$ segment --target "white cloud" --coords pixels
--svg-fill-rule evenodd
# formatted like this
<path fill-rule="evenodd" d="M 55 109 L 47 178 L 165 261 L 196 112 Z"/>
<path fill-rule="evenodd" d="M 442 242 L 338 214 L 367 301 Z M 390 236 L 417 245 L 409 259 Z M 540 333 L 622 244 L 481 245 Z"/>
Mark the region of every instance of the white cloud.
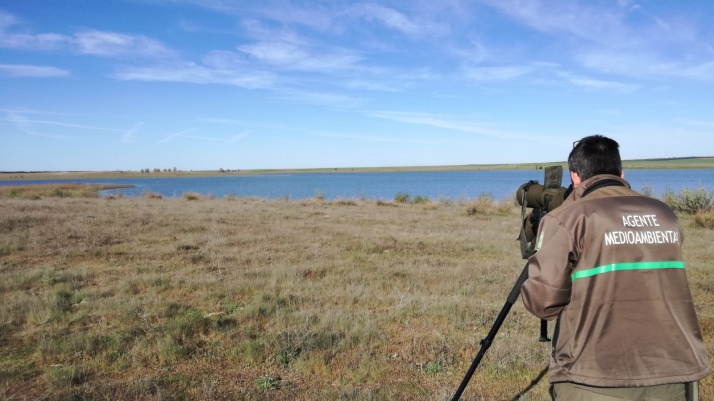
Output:
<path fill-rule="evenodd" d="M 698 26 L 697 21 L 669 15 L 658 15 L 641 6 L 633 5 L 631 1 L 621 0 L 611 6 L 594 4 L 583 1 L 569 1 L 555 2 L 543 0 L 482 0 L 524 26 L 565 40 L 564 45 L 570 47 L 575 60 L 587 68 L 601 72 L 650 79 L 656 78 L 677 77 L 697 80 L 714 81 L 714 51 L 709 41 L 701 40 L 703 28 Z M 597 82 L 578 82 L 583 85 L 598 86 Z"/>
<path fill-rule="evenodd" d="M 49 114 L 51 113 L 39 112 L 32 112 L 21 110 L 0 110 L 1 111 L 7 111 L 7 118 L 0 118 L 1 121 L 21 122 L 26 125 L 33 124 L 49 125 L 81 129 L 92 130 L 116 132 L 123 132 L 124 130 L 113 128 L 101 127 L 84 125 L 80 124 L 66 123 L 56 121 L 42 120 L 33 120 L 26 117 L 25 114 Z"/>
<path fill-rule="evenodd" d="M 197 129 L 193 128 L 187 130 L 170 135 L 156 143 L 158 144 L 171 141 L 176 138 L 196 139 L 204 141 L 216 142 L 229 143 L 235 143 L 248 136 L 249 131 L 245 131 L 238 134 L 225 139 L 221 138 L 205 136 L 197 135 L 189 135 L 190 133 L 195 131 Z"/>
<path fill-rule="evenodd" d="M 62 135 L 48 134 L 36 131 L 33 126 L 34 122 L 23 115 L 14 113 L 8 113 L 5 119 L 2 120 L 8 121 L 19 131 L 27 135 L 43 137 L 58 139 L 74 139 L 71 137 Z"/>
<path fill-rule="evenodd" d="M 363 135 L 329 132 L 315 131 L 311 131 L 310 135 L 329 138 L 352 139 L 367 142 L 376 142 L 399 143 L 414 143 L 429 144 L 449 142 L 452 143 L 458 141 L 432 140 L 399 139 L 386 136 Z"/>
<path fill-rule="evenodd" d="M 238 50 L 247 54 L 264 63 L 289 69 L 307 71 L 328 72 L 353 68 L 359 63 L 361 57 L 352 52 L 342 50 L 324 53 L 308 47 L 286 42 L 260 42 L 255 44 L 238 46 Z"/>
<path fill-rule="evenodd" d="M 8 28 L 19 24 L 18 20 L 11 14 L 0 12 L 0 47 L 39 51 L 70 49 L 84 54 L 107 57 L 113 57 L 138 56 L 150 58 L 160 58 L 173 56 L 174 52 L 158 41 L 142 35 L 133 35 L 115 32 L 95 30 L 90 30 L 69 35 L 53 33 L 18 33 L 8 32 Z"/>
<path fill-rule="evenodd" d="M 444 116 L 418 113 L 394 112 L 390 111 L 378 111 L 367 114 L 372 117 L 413 124 L 424 125 L 456 131 L 493 137 L 507 139 L 526 139 L 530 140 L 534 139 L 534 135 L 524 135 L 507 132 L 489 127 L 488 124 L 478 123 L 472 122 L 456 121 Z"/>
<path fill-rule="evenodd" d="M 205 66 L 221 70 L 241 68 L 248 64 L 234 52 L 226 51 L 212 51 L 202 57 L 202 61 Z"/>
<path fill-rule="evenodd" d="M 593 51 L 580 56 L 579 59 L 585 67 L 603 72 L 645 78 L 668 77 L 677 77 L 705 81 L 714 81 L 714 60 L 695 62 L 684 62 L 677 59 L 666 61 L 655 55 L 635 52 Z"/>
<path fill-rule="evenodd" d="M 571 84 L 597 90 L 613 90 L 624 93 L 628 93 L 638 89 L 637 85 L 628 84 L 612 81 L 597 79 L 589 77 L 576 75 L 568 73 L 560 73 L 559 75 L 567 79 Z"/>
<path fill-rule="evenodd" d="M 135 141 L 134 140 L 133 135 L 141 129 L 141 128 L 144 124 L 144 122 L 139 122 L 135 124 L 130 129 L 123 132 L 122 135 L 121 142 L 127 143 Z"/>
<path fill-rule="evenodd" d="M 232 85 L 245 88 L 268 88 L 274 86 L 276 78 L 272 73 L 257 71 L 245 71 L 234 69 L 222 69 L 203 66 L 192 63 L 182 63 L 182 64 L 141 67 L 123 67 L 114 74 L 115 79 L 124 80 L 174 82 L 180 82 L 198 84 L 219 84 Z"/>
<path fill-rule="evenodd" d="M 251 131 L 245 131 L 233 136 L 232 136 L 225 140 L 225 143 L 235 143 L 239 142 L 242 139 L 248 136 Z"/>
<path fill-rule="evenodd" d="M 169 135 L 163 139 L 157 142 L 157 144 L 162 143 L 173 140 L 174 138 L 178 137 L 182 137 L 196 130 L 195 128 L 191 128 L 191 129 L 186 130 L 176 133 Z"/>
<path fill-rule="evenodd" d="M 573 35 L 580 38 L 595 42 L 623 46 L 631 42 L 632 38 L 628 33 L 622 19 L 623 11 L 619 9 L 608 10 L 602 7 L 596 8 L 592 6 L 581 6 L 575 1 L 561 1 L 557 2 L 540 0 L 483 0 L 483 1 L 519 22 L 537 30 L 550 33 L 563 33 Z"/>
<path fill-rule="evenodd" d="M 504 66 L 500 67 L 475 67 L 466 69 L 465 73 L 466 77 L 479 81 L 504 81 L 514 79 L 525 75 L 533 71 L 533 68 L 521 66 Z"/>
<path fill-rule="evenodd" d="M 357 15 L 364 17 L 369 20 L 376 20 L 388 27 L 402 32 L 411 35 L 422 33 L 420 27 L 409 19 L 406 15 L 395 10 L 378 4 L 370 3 L 365 3 L 353 6 L 351 12 Z"/>
<path fill-rule="evenodd" d="M 47 66 L 24 65 L 16 64 L 17 65 L 0 64 L 0 76 L 19 77 L 58 77 L 71 76 L 70 72 L 59 68 Z"/>
<path fill-rule="evenodd" d="M 93 30 L 75 34 L 75 42 L 80 53 L 99 56 L 114 57 L 133 55 L 154 58 L 158 58 L 172 56 L 173 52 L 164 46 L 161 42 L 154 40 L 142 35 L 129 35 L 121 33 L 104 31 Z"/>
<path fill-rule="evenodd" d="M 361 106 L 365 101 L 367 99 L 334 93 L 319 92 L 301 91 L 289 90 L 291 91 L 284 91 L 278 95 L 291 102 L 297 103 L 328 106 L 334 108 L 353 108 Z"/>
<path fill-rule="evenodd" d="M 7 28 L 19 24 L 18 19 L 11 14 L 0 11 L 0 47 L 9 48 L 13 48 L 29 50 L 48 50 L 55 49 L 72 40 L 69 36 L 51 33 L 40 34 L 12 33 L 7 32 Z"/>

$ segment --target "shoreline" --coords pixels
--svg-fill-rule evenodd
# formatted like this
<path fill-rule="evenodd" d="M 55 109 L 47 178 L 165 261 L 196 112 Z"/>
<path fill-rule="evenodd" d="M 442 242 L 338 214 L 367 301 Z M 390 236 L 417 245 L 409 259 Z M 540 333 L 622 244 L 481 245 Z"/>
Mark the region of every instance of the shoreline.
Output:
<path fill-rule="evenodd" d="M 143 172 L 127 170 L 119 171 L 60 171 L 24 172 L 0 172 L 0 181 L 16 180 L 21 181 L 75 179 L 132 178 L 170 178 L 193 177 L 210 177 L 281 174 L 318 174 L 341 173 L 373 173 L 396 172 L 441 172 L 474 171 L 525 170 L 538 170 L 549 166 L 560 165 L 567 169 L 567 162 L 546 162 L 542 163 L 490 164 L 455 165 L 439 166 L 409 166 L 375 167 L 309 168 L 281 169 L 219 170 Z M 623 160 L 623 169 L 650 169 L 654 170 L 685 169 L 714 169 L 714 157 L 698 157 L 694 158 Z"/>

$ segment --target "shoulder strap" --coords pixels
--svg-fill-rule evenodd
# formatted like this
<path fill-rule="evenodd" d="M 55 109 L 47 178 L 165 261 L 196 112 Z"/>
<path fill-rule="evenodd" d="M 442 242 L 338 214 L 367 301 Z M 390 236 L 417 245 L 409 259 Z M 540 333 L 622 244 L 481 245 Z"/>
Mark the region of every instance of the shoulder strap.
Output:
<path fill-rule="evenodd" d="M 599 181 L 594 184 L 585 190 L 582 196 L 583 197 L 584 197 L 598 189 L 609 186 L 625 186 L 621 181 L 613 179 L 606 179 Z"/>

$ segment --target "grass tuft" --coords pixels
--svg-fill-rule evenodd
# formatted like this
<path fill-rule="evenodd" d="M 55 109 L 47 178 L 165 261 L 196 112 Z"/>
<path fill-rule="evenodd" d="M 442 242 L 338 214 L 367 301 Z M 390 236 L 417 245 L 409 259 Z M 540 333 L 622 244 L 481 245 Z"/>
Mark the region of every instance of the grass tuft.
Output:
<path fill-rule="evenodd" d="M 148 192 L 141 195 L 145 197 L 148 199 L 163 199 L 163 198 L 162 194 L 153 192 Z"/>
<path fill-rule="evenodd" d="M 331 202 L 332 205 L 341 206 L 356 206 L 358 205 L 356 201 L 355 200 L 338 198 Z"/>
<path fill-rule="evenodd" d="M 260 377 L 255 380 L 255 385 L 259 392 L 265 392 L 269 391 L 276 390 L 281 387 L 281 380 L 278 376 L 277 378 L 269 375 L 265 375 Z"/>
<path fill-rule="evenodd" d="M 187 192 L 183 194 L 183 198 L 190 201 L 197 201 L 201 199 L 201 198 L 200 194 L 193 192 Z"/>

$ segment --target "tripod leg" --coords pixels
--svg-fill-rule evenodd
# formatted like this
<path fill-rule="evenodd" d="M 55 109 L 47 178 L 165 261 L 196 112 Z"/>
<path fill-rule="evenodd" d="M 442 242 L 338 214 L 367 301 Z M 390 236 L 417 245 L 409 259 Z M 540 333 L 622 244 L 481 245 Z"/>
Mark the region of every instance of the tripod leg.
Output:
<path fill-rule="evenodd" d="M 521 274 L 516 282 L 496 320 L 490 330 L 487 336 L 480 343 L 480 349 L 451 401 L 458 401 L 483 357 L 495 338 L 497 333 L 510 310 L 517 300 L 520 294 L 520 290 L 523 284 L 528 279 L 528 265 L 527 263 Z"/>
<path fill-rule="evenodd" d="M 541 318 L 540 325 L 540 335 L 539 342 L 550 342 L 551 340 L 548 336 L 548 332 L 547 321 L 542 319 Z"/>

